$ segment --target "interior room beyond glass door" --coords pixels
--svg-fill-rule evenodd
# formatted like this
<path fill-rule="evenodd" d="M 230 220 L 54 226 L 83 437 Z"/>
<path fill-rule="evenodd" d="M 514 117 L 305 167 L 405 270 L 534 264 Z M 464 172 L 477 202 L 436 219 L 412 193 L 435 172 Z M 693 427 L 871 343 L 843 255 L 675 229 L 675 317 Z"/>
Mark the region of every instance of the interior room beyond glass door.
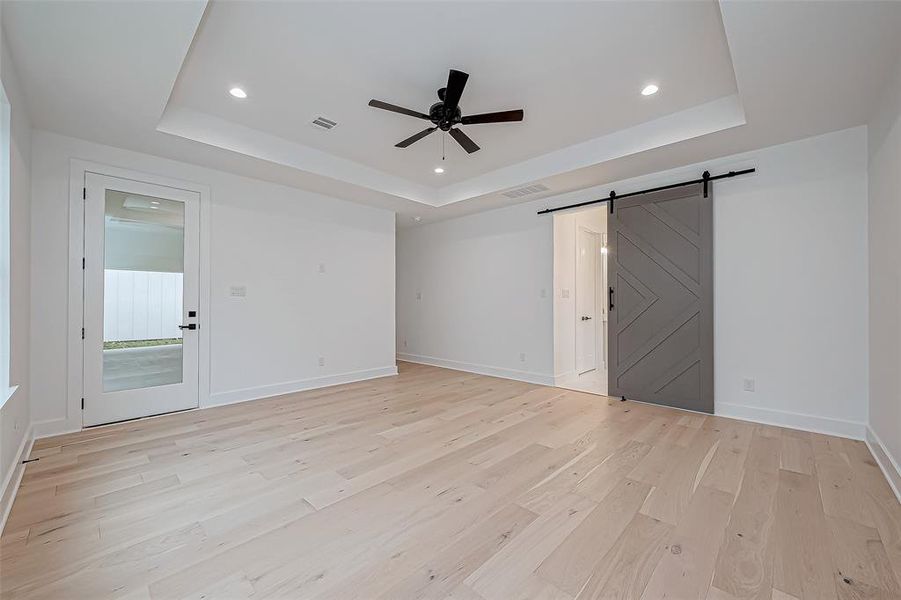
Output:
<path fill-rule="evenodd" d="M 195 192 L 89 173 L 85 182 L 84 357 L 84 395 L 83 425 L 88 426 L 194 408 L 198 405 L 199 196 Z"/>

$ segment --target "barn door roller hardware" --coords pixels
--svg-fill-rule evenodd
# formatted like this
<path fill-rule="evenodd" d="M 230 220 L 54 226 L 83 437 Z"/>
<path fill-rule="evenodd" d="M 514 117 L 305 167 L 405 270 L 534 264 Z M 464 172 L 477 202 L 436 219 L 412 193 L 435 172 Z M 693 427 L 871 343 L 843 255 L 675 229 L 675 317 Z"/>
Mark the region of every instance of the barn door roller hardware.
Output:
<path fill-rule="evenodd" d="M 711 176 L 709 171 L 704 171 L 701 178 L 697 179 L 628 193 L 622 195 L 618 195 L 612 190 L 607 198 L 597 199 L 554 208 L 549 208 L 542 210 L 536 214 L 540 215 L 605 202 L 609 202 L 610 213 L 613 213 L 615 199 L 617 200 L 639 195 L 682 187 L 702 183 L 704 197 L 708 197 L 708 186 L 710 182 L 717 180 L 724 179 L 755 172 L 757 168 L 750 168 L 737 171 L 731 171 L 719 175 Z"/>

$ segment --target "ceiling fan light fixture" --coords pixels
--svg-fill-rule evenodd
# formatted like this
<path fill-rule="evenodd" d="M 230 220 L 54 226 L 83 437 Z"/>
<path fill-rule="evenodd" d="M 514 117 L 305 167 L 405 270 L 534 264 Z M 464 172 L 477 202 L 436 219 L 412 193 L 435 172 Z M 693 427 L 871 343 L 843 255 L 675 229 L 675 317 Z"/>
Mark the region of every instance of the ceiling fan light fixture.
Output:
<path fill-rule="evenodd" d="M 446 85 L 438 90 L 439 102 L 434 103 L 429 109 L 428 114 L 374 99 L 370 100 L 368 104 L 372 107 L 416 118 L 430 122 L 431 126 L 395 144 L 396 148 L 406 148 L 438 130 L 448 133 L 467 153 L 471 154 L 481 149 L 459 126 L 494 123 L 518 122 L 523 120 L 524 111 L 520 109 L 470 115 L 462 115 L 459 103 L 469 75 L 451 68 Z M 435 169 L 436 174 L 442 172 Z"/>
<path fill-rule="evenodd" d="M 229 90 L 230 95 L 236 98 L 241 99 L 247 99 L 247 94 L 242 88 L 238 87 L 234 87 Z"/>
<path fill-rule="evenodd" d="M 654 84 L 648 84 L 642 89 L 641 94 L 644 96 L 650 96 L 655 94 L 659 91 L 659 87 Z"/>
<path fill-rule="evenodd" d="M 442 174 L 446 171 L 445 170 L 444 168 L 439 166 L 434 168 L 434 173 L 438 174 Z"/>

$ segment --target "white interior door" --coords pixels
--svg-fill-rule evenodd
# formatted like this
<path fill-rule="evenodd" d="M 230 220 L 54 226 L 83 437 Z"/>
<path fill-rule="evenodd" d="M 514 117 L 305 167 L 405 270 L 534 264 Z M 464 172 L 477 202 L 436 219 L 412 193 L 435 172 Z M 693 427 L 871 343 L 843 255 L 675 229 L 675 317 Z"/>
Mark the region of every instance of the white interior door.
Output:
<path fill-rule="evenodd" d="M 598 234 L 580 226 L 577 233 L 576 251 L 576 372 L 580 374 L 597 369 L 597 262 L 600 249 L 598 242 Z"/>
<path fill-rule="evenodd" d="M 89 173 L 85 180 L 84 318 L 84 388 L 83 425 L 89 426 L 198 407 L 198 390 L 199 216 L 200 199 L 197 192 Z"/>

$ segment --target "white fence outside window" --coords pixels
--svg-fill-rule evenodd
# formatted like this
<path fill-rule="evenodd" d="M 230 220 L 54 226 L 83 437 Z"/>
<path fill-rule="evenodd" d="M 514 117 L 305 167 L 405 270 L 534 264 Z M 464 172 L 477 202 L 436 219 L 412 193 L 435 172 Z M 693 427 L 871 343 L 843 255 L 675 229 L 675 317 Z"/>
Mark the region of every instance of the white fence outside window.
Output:
<path fill-rule="evenodd" d="M 112 270 L 108 268 L 105 272 L 104 293 L 104 341 L 124 341 L 156 339 L 181 338 L 181 332 L 178 327 L 182 320 L 183 310 L 183 273 Z"/>

